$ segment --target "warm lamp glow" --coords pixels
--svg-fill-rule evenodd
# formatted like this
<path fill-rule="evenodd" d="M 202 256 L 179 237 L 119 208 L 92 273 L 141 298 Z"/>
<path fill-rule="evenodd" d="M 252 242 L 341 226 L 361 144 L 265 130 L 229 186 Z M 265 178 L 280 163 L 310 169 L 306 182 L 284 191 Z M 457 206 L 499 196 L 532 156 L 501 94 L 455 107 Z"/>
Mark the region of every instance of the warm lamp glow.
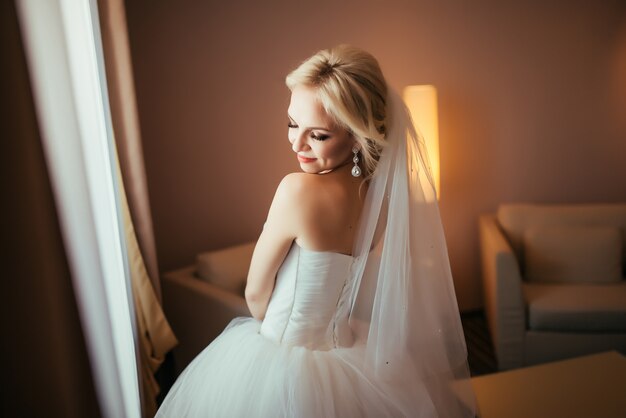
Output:
<path fill-rule="evenodd" d="M 403 98 L 409 110 L 417 132 L 423 136 L 426 146 L 434 180 L 436 189 L 437 199 L 439 199 L 440 193 L 440 174 L 439 151 L 438 122 L 436 88 L 432 85 L 418 85 L 414 86 L 409 86 L 404 89 Z"/>

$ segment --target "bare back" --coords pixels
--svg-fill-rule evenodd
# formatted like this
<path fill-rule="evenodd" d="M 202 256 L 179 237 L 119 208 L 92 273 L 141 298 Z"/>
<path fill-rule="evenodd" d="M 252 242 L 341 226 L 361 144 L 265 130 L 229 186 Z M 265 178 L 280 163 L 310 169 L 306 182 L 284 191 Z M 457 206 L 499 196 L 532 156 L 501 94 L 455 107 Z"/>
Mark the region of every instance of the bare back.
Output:
<path fill-rule="evenodd" d="M 300 219 L 296 242 L 301 246 L 310 250 L 336 252 L 351 255 L 360 214 L 362 210 L 365 193 L 367 188 L 362 179 L 352 177 L 346 167 L 342 167 L 330 173 L 320 175 L 300 173 L 306 192 L 300 195 L 298 205 L 300 209 Z"/>

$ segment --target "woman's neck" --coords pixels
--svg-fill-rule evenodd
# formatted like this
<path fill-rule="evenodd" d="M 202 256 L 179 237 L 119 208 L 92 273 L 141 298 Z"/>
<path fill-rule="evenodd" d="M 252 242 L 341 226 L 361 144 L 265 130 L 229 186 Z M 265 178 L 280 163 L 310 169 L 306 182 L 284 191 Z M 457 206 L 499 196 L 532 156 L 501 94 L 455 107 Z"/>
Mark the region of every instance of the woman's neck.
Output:
<path fill-rule="evenodd" d="M 352 160 L 350 159 L 341 164 L 334 168 L 327 170 L 322 171 L 317 174 L 323 175 L 341 171 L 347 167 L 352 163 Z"/>

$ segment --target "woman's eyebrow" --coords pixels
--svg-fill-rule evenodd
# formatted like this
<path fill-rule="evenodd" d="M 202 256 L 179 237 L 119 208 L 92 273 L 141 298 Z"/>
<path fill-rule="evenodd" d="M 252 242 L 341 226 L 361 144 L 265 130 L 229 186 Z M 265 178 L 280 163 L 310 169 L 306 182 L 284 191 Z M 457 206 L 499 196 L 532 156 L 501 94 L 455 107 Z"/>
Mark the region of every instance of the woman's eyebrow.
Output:
<path fill-rule="evenodd" d="M 317 130 L 322 130 L 330 132 L 333 130 L 326 127 L 309 127 L 306 129 Z M 292 117 L 288 114 L 288 117 L 292 123 L 297 124 Z"/>

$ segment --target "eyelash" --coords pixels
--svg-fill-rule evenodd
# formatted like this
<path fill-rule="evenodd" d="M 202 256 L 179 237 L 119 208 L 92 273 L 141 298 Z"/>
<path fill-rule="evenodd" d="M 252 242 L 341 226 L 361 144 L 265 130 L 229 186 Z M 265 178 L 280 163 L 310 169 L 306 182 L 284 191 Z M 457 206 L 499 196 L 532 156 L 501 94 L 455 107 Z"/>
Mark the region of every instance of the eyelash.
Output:
<path fill-rule="evenodd" d="M 312 139 L 319 141 L 323 141 L 329 138 L 329 136 L 327 135 L 316 135 L 313 133 L 310 134 L 310 135 Z M 298 126 L 290 122 L 288 122 L 288 128 L 297 128 Z"/>
<path fill-rule="evenodd" d="M 313 134 L 315 133 L 311 133 L 311 138 L 318 141 L 323 141 L 329 138 L 328 137 L 327 135 L 318 135 L 320 136 Z"/>

